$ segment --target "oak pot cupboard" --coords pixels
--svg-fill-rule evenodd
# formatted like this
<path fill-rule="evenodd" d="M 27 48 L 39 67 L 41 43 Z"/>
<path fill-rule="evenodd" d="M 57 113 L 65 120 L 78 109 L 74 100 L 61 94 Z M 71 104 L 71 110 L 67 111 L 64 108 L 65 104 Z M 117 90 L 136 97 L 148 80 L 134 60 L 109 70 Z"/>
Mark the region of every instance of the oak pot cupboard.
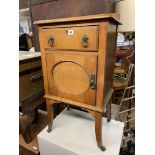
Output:
<path fill-rule="evenodd" d="M 61 102 L 80 107 L 81 108 L 87 111 L 94 116 L 95 120 L 95 128 L 97 144 L 100 149 L 104 151 L 106 149 L 102 144 L 102 115 L 106 105 L 107 110 L 110 114 L 110 106 L 110 104 L 105 103 L 110 101 L 109 96 L 111 96 L 113 90 L 112 87 L 112 82 L 114 66 L 114 52 L 116 48 L 117 29 L 117 25 L 120 24 L 119 18 L 118 14 L 112 13 L 114 14 L 102 14 L 85 16 L 66 18 L 62 18 L 49 20 L 37 21 L 33 23 L 38 25 L 39 31 L 39 36 L 41 51 L 45 92 L 45 96 L 47 106 L 48 120 L 48 132 L 50 132 L 52 128 L 53 116 L 53 105 L 61 103 Z M 110 120 L 110 115 L 108 113 L 108 120 Z"/>

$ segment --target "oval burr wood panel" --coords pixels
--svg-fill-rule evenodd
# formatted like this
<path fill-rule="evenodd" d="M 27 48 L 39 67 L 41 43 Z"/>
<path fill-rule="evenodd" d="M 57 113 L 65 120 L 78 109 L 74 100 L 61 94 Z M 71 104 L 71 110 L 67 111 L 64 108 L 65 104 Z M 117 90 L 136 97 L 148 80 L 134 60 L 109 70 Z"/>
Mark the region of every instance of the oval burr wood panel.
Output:
<path fill-rule="evenodd" d="M 53 69 L 52 74 L 54 81 L 56 87 L 61 91 L 68 94 L 75 95 L 79 95 L 85 93 L 89 88 L 89 76 L 85 69 L 80 65 L 74 62 L 70 61 L 63 61 L 61 62 L 56 64 Z"/>

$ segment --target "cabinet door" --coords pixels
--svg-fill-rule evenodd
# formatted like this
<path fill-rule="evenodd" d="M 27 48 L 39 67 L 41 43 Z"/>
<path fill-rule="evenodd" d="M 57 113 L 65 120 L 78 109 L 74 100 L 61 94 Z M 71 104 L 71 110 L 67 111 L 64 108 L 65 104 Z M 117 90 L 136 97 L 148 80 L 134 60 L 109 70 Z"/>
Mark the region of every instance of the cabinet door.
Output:
<path fill-rule="evenodd" d="M 92 56 L 86 55 L 65 54 L 49 53 L 46 56 L 47 71 L 49 94 L 52 95 L 76 101 L 87 104 L 94 105 L 95 105 L 96 87 L 96 74 L 97 56 L 91 55 Z"/>

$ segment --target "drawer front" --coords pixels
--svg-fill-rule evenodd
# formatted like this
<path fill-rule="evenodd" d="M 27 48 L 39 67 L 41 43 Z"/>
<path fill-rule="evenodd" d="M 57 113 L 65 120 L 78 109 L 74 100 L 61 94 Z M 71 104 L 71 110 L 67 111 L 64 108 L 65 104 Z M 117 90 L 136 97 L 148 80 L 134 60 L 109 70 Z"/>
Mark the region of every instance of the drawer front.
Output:
<path fill-rule="evenodd" d="M 37 93 L 42 90 L 43 90 L 44 86 L 43 88 L 42 70 L 41 69 L 34 71 L 31 69 L 32 70 L 28 70 L 26 73 L 24 70 L 23 74 L 20 75 L 19 80 L 19 101 L 21 102 L 28 97 L 30 97 L 30 96 L 35 94 L 36 93 Z"/>
<path fill-rule="evenodd" d="M 62 50 L 73 50 L 92 51 L 97 51 L 98 49 L 98 26 L 87 26 L 83 27 L 76 27 L 58 28 L 44 29 L 44 46 L 46 50 L 57 50 L 55 49 Z"/>

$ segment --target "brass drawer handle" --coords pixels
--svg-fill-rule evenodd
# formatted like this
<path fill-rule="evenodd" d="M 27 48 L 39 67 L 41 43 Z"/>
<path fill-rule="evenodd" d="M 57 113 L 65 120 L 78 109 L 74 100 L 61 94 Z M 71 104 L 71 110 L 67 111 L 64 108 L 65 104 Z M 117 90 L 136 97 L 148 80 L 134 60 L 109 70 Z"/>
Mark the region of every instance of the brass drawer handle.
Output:
<path fill-rule="evenodd" d="M 96 76 L 95 75 L 91 75 L 90 80 L 90 81 L 89 85 L 91 89 L 95 89 L 96 87 Z"/>
<path fill-rule="evenodd" d="M 32 76 L 30 79 L 32 83 L 39 80 L 43 78 L 43 77 L 42 73 L 38 73 L 38 74 Z"/>
<path fill-rule="evenodd" d="M 48 41 L 48 45 L 52 47 L 54 47 L 54 38 L 55 37 L 51 36 Z"/>
<path fill-rule="evenodd" d="M 86 35 L 85 34 L 82 38 L 81 45 L 85 48 L 87 48 L 89 45 L 89 37 Z"/>

